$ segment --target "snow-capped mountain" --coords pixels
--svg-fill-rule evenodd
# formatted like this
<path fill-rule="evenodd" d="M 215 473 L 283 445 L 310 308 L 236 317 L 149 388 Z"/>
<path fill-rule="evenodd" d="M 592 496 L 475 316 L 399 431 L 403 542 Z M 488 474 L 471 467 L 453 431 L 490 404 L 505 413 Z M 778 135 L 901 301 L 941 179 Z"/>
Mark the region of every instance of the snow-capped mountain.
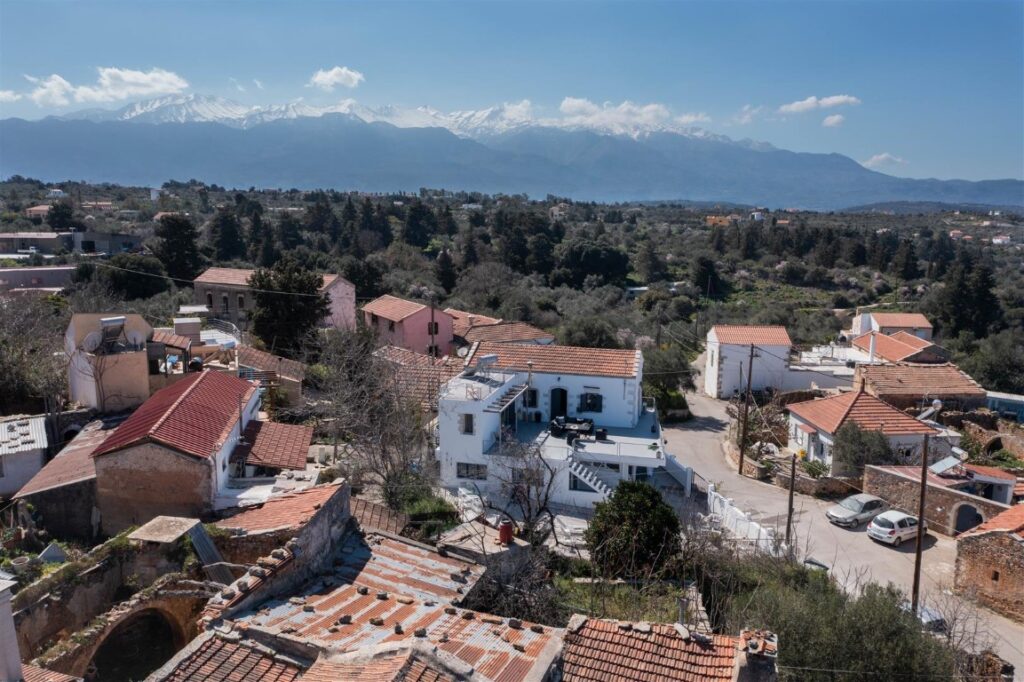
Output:
<path fill-rule="evenodd" d="M 162 123 L 213 122 L 240 128 L 247 128 L 276 120 L 319 117 L 328 114 L 347 114 L 368 123 L 383 122 L 402 128 L 438 127 L 446 129 L 459 136 L 472 138 L 502 134 L 531 127 L 543 127 L 596 132 L 636 138 L 653 133 L 668 132 L 690 137 L 730 141 L 727 137 L 713 134 L 697 127 L 678 125 L 670 121 L 637 121 L 597 120 L 582 122 L 575 118 L 535 117 L 529 101 L 502 104 L 483 109 L 444 112 L 428 106 L 406 108 L 390 105 L 370 107 L 349 99 L 332 105 L 314 106 L 301 101 L 278 105 L 246 106 L 230 100 L 213 96 L 192 94 L 168 96 L 134 103 L 117 110 L 89 109 L 60 116 L 66 120 L 113 120 L 155 124 Z"/>

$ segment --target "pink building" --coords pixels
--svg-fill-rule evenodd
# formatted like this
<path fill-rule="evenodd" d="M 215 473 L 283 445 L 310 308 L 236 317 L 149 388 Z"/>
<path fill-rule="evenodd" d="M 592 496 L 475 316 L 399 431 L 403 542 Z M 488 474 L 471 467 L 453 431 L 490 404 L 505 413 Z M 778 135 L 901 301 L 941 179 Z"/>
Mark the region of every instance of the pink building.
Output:
<path fill-rule="evenodd" d="M 453 339 L 453 318 L 443 311 L 423 304 L 388 295 L 384 295 L 363 306 L 364 321 L 367 327 L 376 331 L 382 343 L 437 357 L 447 355 L 452 351 Z"/>

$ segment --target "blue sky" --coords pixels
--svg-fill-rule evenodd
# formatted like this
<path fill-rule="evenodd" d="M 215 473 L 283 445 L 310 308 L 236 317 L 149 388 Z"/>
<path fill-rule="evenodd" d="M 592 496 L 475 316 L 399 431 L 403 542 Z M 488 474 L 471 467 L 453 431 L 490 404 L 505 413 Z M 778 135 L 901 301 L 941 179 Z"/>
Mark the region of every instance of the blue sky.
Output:
<path fill-rule="evenodd" d="M 971 179 L 1024 177 L 1024 1 L 1002 1 L 772 2 L 377 2 L 139 1 L 127 2 L 0 0 L 0 116 L 37 117 L 96 106 L 112 108 L 164 92 L 216 94 L 247 104 L 274 104 L 298 100 L 323 106 L 350 97 L 365 105 L 429 106 L 447 111 L 529 100 L 533 117 L 595 116 L 613 119 L 652 116 L 684 121 L 736 138 L 752 138 L 797 151 L 838 152 L 897 176 Z"/>

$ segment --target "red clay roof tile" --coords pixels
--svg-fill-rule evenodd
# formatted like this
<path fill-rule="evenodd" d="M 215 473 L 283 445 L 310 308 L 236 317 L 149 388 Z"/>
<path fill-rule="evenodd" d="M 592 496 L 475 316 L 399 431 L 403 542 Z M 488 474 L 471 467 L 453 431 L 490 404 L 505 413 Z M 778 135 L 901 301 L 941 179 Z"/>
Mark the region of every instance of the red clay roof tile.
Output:
<path fill-rule="evenodd" d="M 388 320 L 399 321 L 426 308 L 425 304 L 410 301 L 389 295 L 383 295 L 363 306 L 362 310 Z M 443 314 L 440 310 L 435 314 Z"/>
<path fill-rule="evenodd" d="M 947 396 L 975 396 L 982 399 L 986 394 L 985 390 L 969 376 L 951 363 L 922 365 L 917 364 L 898 363 L 885 365 L 860 365 L 856 370 L 868 387 L 881 396 L 889 395 L 942 397 Z"/>
<path fill-rule="evenodd" d="M 247 465 L 282 469 L 305 470 L 309 448 L 313 435 L 313 426 L 294 425 L 254 420 L 247 425 L 244 434 L 244 444 L 237 446 L 232 456 L 233 461 L 245 461 Z"/>
<path fill-rule="evenodd" d="M 895 435 L 934 434 L 938 433 L 935 429 L 895 408 L 870 394 L 859 391 L 853 391 L 835 396 L 790 404 L 786 409 L 793 414 L 828 434 L 835 434 L 846 421 L 851 420 L 863 429 L 882 432 L 887 435 Z"/>
<path fill-rule="evenodd" d="M 335 495 L 345 490 L 345 486 L 341 484 L 313 486 L 304 490 L 273 497 L 259 507 L 247 509 L 231 517 L 217 521 L 216 524 L 219 528 L 244 530 L 248 533 L 259 533 L 274 530 L 300 528 L 313 518 L 317 511 Z"/>
<path fill-rule="evenodd" d="M 376 503 L 362 498 L 352 497 L 350 501 L 350 513 L 358 521 L 360 528 L 366 531 L 379 530 L 399 536 L 409 523 L 409 516 L 392 510 L 385 505 Z"/>
<path fill-rule="evenodd" d="M 237 377 L 220 372 L 208 370 L 189 375 L 174 384 L 155 393 L 145 402 L 93 453 L 94 457 L 148 441 L 153 441 L 192 456 L 203 458 L 211 457 L 219 450 L 231 429 L 238 422 L 240 406 L 246 404 L 256 389 L 254 385 Z"/>
<path fill-rule="evenodd" d="M 768 345 L 791 346 L 792 343 L 785 326 L 733 325 L 714 325 L 711 330 L 719 342 L 725 344 L 752 345 Z"/>
<path fill-rule="evenodd" d="M 640 370 L 640 351 L 567 346 L 481 342 L 473 346 L 466 360 L 466 366 L 472 366 L 477 358 L 492 354 L 497 356 L 497 362 L 492 366 L 498 369 L 508 369 L 525 372 L 529 370 L 531 361 L 533 371 L 542 373 L 635 378 Z"/>
<path fill-rule="evenodd" d="M 482 341 L 488 341 L 500 343 L 510 343 L 540 341 L 553 341 L 555 337 L 548 332 L 523 322 L 510 321 L 491 324 L 473 326 L 461 334 L 466 341 L 472 343 Z"/>
<path fill-rule="evenodd" d="M 925 315 L 918 313 L 888 312 L 872 312 L 871 315 L 874 321 L 881 327 L 890 328 L 897 327 L 912 328 L 931 329 L 932 325 Z"/>
<path fill-rule="evenodd" d="M 279 356 L 247 346 L 239 346 L 237 350 L 237 360 L 239 365 L 259 371 L 267 372 L 274 371 L 281 377 L 300 381 L 304 380 L 306 367 L 304 363 Z"/>
<path fill-rule="evenodd" d="M 26 483 L 13 497 L 20 498 L 67 485 L 71 485 L 96 478 L 95 466 L 92 456 L 93 452 L 103 444 L 106 439 L 114 433 L 117 425 L 124 421 L 124 418 L 110 418 L 102 420 L 97 420 L 88 424 L 49 462 Z"/>
<path fill-rule="evenodd" d="M 194 283 L 212 284 L 226 286 L 249 287 L 249 278 L 256 270 L 246 269 L 211 267 L 194 279 Z M 345 279 L 336 274 L 324 274 L 322 278 L 321 291 L 329 287 L 339 279 Z"/>
<path fill-rule="evenodd" d="M 479 314 L 447 307 L 444 312 L 450 315 L 453 319 L 453 333 L 458 336 L 463 336 L 466 331 L 474 326 L 479 326 L 496 324 L 502 321 L 501 319 Z"/>
<path fill-rule="evenodd" d="M 300 678 L 303 669 L 298 665 L 241 642 L 232 642 L 212 634 L 194 651 L 177 665 L 170 675 L 164 678 L 164 682 L 290 682 Z"/>
<path fill-rule="evenodd" d="M 978 526 L 960 535 L 960 538 L 991 532 L 1008 532 L 1024 540 L 1024 504 L 1018 504 L 984 522 Z"/>
<path fill-rule="evenodd" d="M 22 663 L 22 670 L 23 682 L 75 682 L 82 679 L 29 664 Z"/>
<path fill-rule="evenodd" d="M 899 337 L 895 335 L 888 335 L 878 332 L 868 332 L 857 337 L 850 341 L 852 345 L 866 352 L 870 352 L 871 338 L 875 337 L 875 354 L 877 358 L 894 363 L 911 359 L 923 351 L 939 348 L 929 341 L 921 345 L 921 339 L 914 337 L 915 341 L 910 341 L 906 338 L 913 335 L 904 334 Z"/>

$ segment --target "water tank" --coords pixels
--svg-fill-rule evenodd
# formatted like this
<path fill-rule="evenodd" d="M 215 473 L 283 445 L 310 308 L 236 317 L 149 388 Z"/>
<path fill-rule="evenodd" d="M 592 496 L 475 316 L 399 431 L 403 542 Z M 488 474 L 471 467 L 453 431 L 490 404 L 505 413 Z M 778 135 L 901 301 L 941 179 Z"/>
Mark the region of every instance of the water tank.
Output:
<path fill-rule="evenodd" d="M 503 545 L 508 545 L 512 543 L 513 539 L 513 526 L 511 521 L 507 519 L 503 519 L 498 525 L 499 541 Z"/>

